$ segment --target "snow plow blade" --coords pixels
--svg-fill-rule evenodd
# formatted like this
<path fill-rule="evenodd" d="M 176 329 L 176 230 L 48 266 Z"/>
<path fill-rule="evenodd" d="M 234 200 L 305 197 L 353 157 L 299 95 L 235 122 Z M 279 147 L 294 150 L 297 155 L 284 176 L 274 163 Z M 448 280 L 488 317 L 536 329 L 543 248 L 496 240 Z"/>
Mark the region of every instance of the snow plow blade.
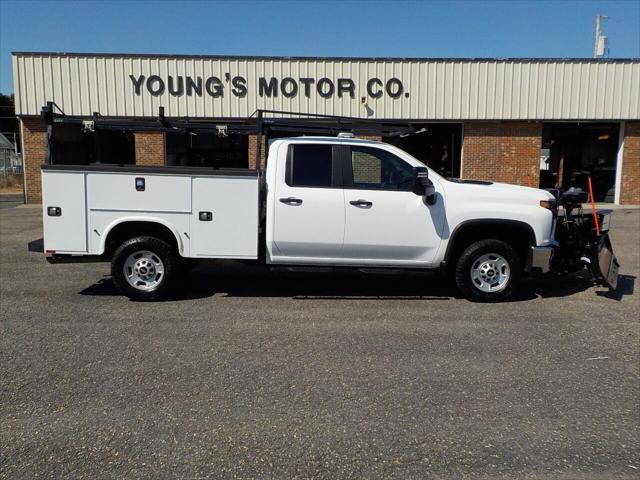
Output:
<path fill-rule="evenodd" d="M 614 291 L 617 287 L 619 271 L 619 264 L 614 254 L 608 232 L 601 235 L 600 240 L 594 249 L 591 260 L 591 268 L 597 283 L 608 287 Z"/>

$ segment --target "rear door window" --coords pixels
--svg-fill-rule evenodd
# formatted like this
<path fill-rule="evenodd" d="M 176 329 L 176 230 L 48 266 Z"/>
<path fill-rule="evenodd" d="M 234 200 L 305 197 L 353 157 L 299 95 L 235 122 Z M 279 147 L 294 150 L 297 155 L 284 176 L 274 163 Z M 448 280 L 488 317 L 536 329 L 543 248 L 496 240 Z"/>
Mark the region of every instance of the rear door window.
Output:
<path fill-rule="evenodd" d="M 333 146 L 329 144 L 293 144 L 289 148 L 286 170 L 286 184 L 292 187 L 320 187 L 331 188 L 335 183 L 335 171 L 333 159 Z"/>

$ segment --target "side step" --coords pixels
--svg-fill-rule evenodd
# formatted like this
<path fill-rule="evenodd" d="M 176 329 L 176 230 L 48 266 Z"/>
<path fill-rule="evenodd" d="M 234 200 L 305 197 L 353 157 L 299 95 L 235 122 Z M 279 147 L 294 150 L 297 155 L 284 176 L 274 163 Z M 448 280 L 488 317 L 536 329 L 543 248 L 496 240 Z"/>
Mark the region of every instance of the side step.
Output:
<path fill-rule="evenodd" d="M 270 271 L 286 271 L 300 273 L 319 273 L 342 272 L 355 272 L 355 271 L 366 274 L 389 275 L 393 275 L 413 273 L 424 273 L 432 270 L 426 269 L 409 269 L 387 268 L 381 267 L 377 268 L 357 267 L 346 267 L 338 266 L 334 267 L 314 266 L 274 266 L 270 267 Z"/>
<path fill-rule="evenodd" d="M 326 273 L 331 272 L 336 270 L 335 268 L 331 267 L 296 266 L 295 266 L 291 266 L 293 267 L 288 267 L 272 268 L 272 270 L 281 270 L 283 269 L 291 272 L 304 273 Z"/>

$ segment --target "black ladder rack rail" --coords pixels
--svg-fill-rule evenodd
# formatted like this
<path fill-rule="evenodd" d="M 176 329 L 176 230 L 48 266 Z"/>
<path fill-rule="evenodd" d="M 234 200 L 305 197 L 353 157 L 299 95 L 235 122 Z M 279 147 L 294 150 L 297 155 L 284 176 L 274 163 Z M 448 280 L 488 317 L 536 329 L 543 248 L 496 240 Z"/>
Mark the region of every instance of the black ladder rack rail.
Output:
<path fill-rule="evenodd" d="M 375 119 L 287 111 L 258 109 L 243 123 L 237 119 L 196 119 L 184 117 L 165 117 L 164 107 L 160 107 L 157 118 L 123 118 L 104 117 L 98 112 L 94 112 L 92 117 L 66 115 L 58 105 L 53 102 L 49 102 L 42 107 L 41 115 L 47 124 L 47 143 L 45 164 L 51 164 L 51 146 L 54 124 L 72 124 L 83 125 L 91 131 L 106 130 L 124 131 L 122 130 L 186 133 L 235 134 L 253 134 L 257 135 L 256 148 L 256 160 L 262 157 L 262 137 L 268 138 L 271 131 L 294 131 L 301 134 L 332 135 L 344 132 L 367 136 L 398 136 L 402 134 L 412 133 L 416 130 L 411 124 L 399 122 L 387 122 Z M 256 170 L 260 167 L 259 159 L 256 163 Z"/>

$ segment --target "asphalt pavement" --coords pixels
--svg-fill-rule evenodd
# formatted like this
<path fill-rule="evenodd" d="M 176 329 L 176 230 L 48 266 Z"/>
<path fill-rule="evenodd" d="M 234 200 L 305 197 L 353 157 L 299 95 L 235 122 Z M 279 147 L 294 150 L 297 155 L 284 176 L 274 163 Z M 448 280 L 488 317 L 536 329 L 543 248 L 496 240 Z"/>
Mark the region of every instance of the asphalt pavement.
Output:
<path fill-rule="evenodd" d="M 27 244 L 37 247 L 42 236 L 39 208 L 20 206 L 0 210 L 0 479 L 56 478 L 271 478 L 594 479 L 640 478 L 640 298 L 637 285 L 640 268 L 640 210 L 615 210 L 612 236 L 622 275 L 618 293 L 592 286 L 585 274 L 561 279 L 528 279 L 512 303 L 470 304 L 432 275 L 388 275 L 283 273 L 231 264 L 210 264 L 194 270 L 174 300 L 157 303 L 135 303 L 115 293 L 107 264 L 48 265 L 41 254 L 28 251 Z"/>
<path fill-rule="evenodd" d="M 15 207 L 23 203 L 24 203 L 24 197 L 22 192 L 15 192 L 17 193 L 9 192 L 0 192 L 0 209 L 11 208 Z"/>

